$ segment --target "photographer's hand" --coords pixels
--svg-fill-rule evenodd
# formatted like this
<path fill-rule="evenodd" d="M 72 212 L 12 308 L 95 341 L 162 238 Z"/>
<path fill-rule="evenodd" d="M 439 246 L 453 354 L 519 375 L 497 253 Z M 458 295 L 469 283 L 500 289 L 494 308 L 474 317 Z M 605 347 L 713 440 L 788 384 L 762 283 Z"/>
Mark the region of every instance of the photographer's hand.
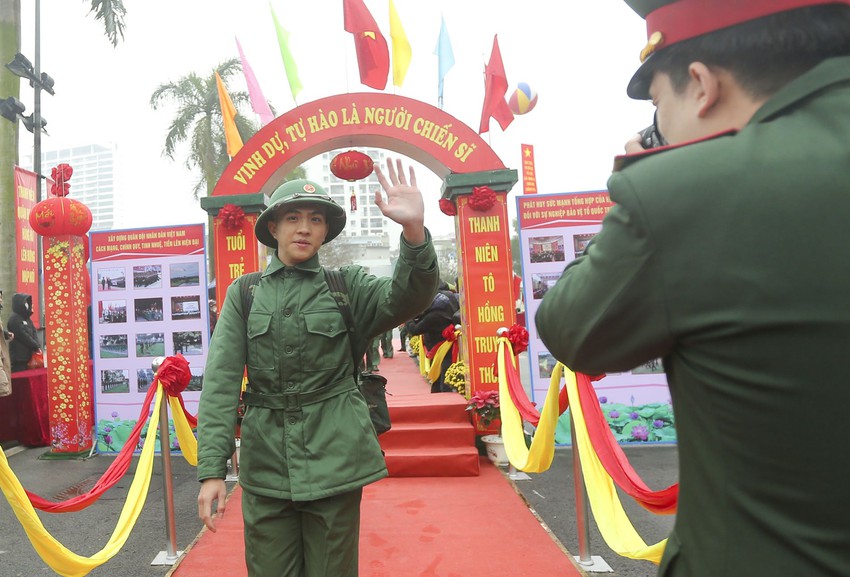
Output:
<path fill-rule="evenodd" d="M 632 154 L 642 152 L 646 149 L 642 145 L 642 138 L 639 133 L 634 135 L 631 139 L 627 141 L 624 147 L 626 154 Z"/>

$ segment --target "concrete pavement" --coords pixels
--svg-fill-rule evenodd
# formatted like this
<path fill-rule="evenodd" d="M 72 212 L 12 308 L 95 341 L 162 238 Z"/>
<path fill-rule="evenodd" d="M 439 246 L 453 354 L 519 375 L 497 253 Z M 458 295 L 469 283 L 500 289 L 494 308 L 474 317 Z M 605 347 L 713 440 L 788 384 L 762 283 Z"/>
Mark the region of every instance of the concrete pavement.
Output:
<path fill-rule="evenodd" d="M 551 469 L 543 473 L 530 475 L 530 479 L 515 482 L 518 491 L 562 545 L 574 555 L 578 555 L 574 489 L 572 481 L 572 450 L 568 447 L 558 447 Z M 143 511 L 125 546 L 113 559 L 90 573 L 91 577 L 140 576 L 163 577 L 171 567 L 150 565 L 159 552 L 165 550 L 167 545 L 161 464 L 157 456 L 149 492 Z M 98 455 L 86 460 L 42 460 L 38 458 L 47 448 L 26 448 L 14 447 L 8 459 L 11 467 L 25 488 L 46 498 L 65 499 L 88 490 L 110 464 L 114 457 Z M 65 546 L 79 555 L 90 556 L 102 548 L 116 525 L 137 462 L 135 458 L 128 474 L 99 500 L 83 511 L 63 514 L 39 514 L 50 533 Z M 54 574 L 36 554 L 4 497 L 0 503 L 0 573 L 5 577 L 26 577 Z M 182 550 L 189 546 L 201 530 L 201 523 L 197 518 L 195 470 L 179 455 L 173 455 L 172 465 L 177 542 L 178 549 Z M 660 489 L 676 481 L 677 450 L 674 445 L 624 447 L 628 458 L 645 482 L 653 489 Z M 604 543 L 591 516 L 590 526 L 591 554 L 601 556 L 615 572 L 606 574 L 616 577 L 647 577 L 655 575 L 655 565 L 616 556 Z M 624 507 L 639 533 L 648 544 L 666 537 L 674 518 L 652 515 L 621 494 Z"/>
<path fill-rule="evenodd" d="M 157 455 L 147 498 L 143 510 L 125 545 L 119 553 L 105 564 L 89 573 L 90 577 L 163 577 L 172 567 L 150 565 L 160 551 L 165 551 L 167 546 L 162 469 Z M 8 459 L 11 468 L 26 489 L 48 499 L 63 500 L 88 491 L 113 460 L 113 456 L 97 455 L 87 460 L 42 460 L 38 457 L 47 451 L 48 447 L 26 448 L 14 447 Z M 115 528 L 139 459 L 134 457 L 128 473 L 96 502 L 80 512 L 57 514 L 38 513 L 49 533 L 71 551 L 82 556 L 90 556 L 103 548 Z M 56 575 L 36 553 L 5 497 L 0 499 L 0 574 L 4 577 L 25 577 Z M 172 466 L 177 544 L 179 550 L 185 549 L 195 538 L 201 529 L 196 502 L 198 484 L 195 478 L 195 469 L 179 455 L 172 455 Z"/>

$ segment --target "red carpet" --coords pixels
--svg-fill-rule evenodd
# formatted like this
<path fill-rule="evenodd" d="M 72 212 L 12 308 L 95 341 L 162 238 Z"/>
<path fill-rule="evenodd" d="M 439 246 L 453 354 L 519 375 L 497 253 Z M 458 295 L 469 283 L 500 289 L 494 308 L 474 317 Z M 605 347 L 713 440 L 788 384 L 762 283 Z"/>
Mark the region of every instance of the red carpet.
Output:
<path fill-rule="evenodd" d="M 570 554 L 559 545 L 531 512 L 501 470 L 482 457 L 480 475 L 476 477 L 388 478 L 365 488 L 362 509 L 360 557 L 360 577 L 581 577 Z M 204 530 L 168 575 L 175 577 L 246 577 L 241 512 L 241 489 L 237 486 L 228 499 L 226 516 L 218 521 L 216 534 Z"/>
<path fill-rule="evenodd" d="M 392 476 L 364 488 L 361 528 L 360 577 L 581 577 L 572 558 L 539 522 L 503 472 L 474 450 L 474 432 L 464 411 L 464 398 L 454 393 L 429 394 L 430 388 L 407 353 L 396 351 L 393 359 L 383 359 L 378 371 L 387 378 L 393 430 L 380 437 Z M 203 530 L 166 577 L 246 577 L 241 508 L 241 488 L 237 486 L 228 498 L 226 515 L 217 522 L 217 533 Z M 473 452 L 474 467 L 469 464 Z"/>
<path fill-rule="evenodd" d="M 395 351 L 393 359 L 382 358 L 379 367 L 380 374 L 387 378 L 388 404 L 393 428 L 379 438 L 391 477 L 475 476 L 479 475 L 479 463 L 478 452 L 475 446 L 475 431 L 469 420 L 464 397 L 457 393 L 430 394 L 430 385 L 418 370 L 418 365 L 405 352 Z"/>

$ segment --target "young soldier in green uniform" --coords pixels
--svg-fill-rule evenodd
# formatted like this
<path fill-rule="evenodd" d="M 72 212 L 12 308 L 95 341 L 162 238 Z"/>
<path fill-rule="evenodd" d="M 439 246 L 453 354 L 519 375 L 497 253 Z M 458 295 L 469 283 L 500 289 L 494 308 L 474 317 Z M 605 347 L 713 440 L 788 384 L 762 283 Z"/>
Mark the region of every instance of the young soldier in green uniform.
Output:
<path fill-rule="evenodd" d="M 655 358 L 663 358 L 676 415 L 680 465 L 680 490 L 677 517 L 658 574 L 695 577 L 850 576 L 850 460 L 841 408 L 850 406 L 847 360 L 850 337 L 850 0 L 626 0 L 647 22 L 648 40 L 642 64 L 627 88 L 631 98 L 651 99 L 656 108 L 658 130 L 670 146 L 644 151 L 639 136 L 631 140 L 607 186 L 614 204 L 595 239 L 546 294 L 535 316 L 538 334 L 552 354 L 569 368 L 589 374 L 626 371 Z"/>
<path fill-rule="evenodd" d="M 199 515 L 210 530 L 215 531 L 215 517 L 224 514 L 226 462 L 233 450 L 236 415 L 244 366 L 250 382 L 241 429 L 240 478 L 245 529 L 246 560 L 249 577 L 350 577 L 357 576 L 361 488 L 388 475 L 364 398 L 356 388 L 354 362 L 344 319 L 327 285 L 317 254 L 320 247 L 344 230 L 345 212 L 314 182 L 299 180 L 283 184 L 273 193 L 269 205 L 255 223 L 259 241 L 277 250 L 255 289 L 251 311 L 243 311 L 239 278 L 229 287 L 211 343 L 199 409 Z M 399 160 L 396 168 L 388 161 L 388 180 L 377 166 L 375 171 L 386 195 L 376 193 L 375 202 L 385 216 L 403 226 L 399 258 L 392 278 L 374 278 L 357 265 L 342 268 L 356 331 L 356 350 L 363 351 L 369 340 L 429 306 L 440 278 L 435 251 L 424 225 L 424 204 L 411 167 L 408 183 Z"/>

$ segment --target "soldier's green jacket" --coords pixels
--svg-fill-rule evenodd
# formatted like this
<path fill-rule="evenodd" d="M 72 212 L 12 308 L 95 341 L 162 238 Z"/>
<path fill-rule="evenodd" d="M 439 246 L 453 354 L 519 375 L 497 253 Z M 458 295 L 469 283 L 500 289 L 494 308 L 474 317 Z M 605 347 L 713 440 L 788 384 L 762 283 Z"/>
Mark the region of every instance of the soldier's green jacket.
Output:
<path fill-rule="evenodd" d="M 676 521 L 658 574 L 666 576 L 848 576 L 850 569 L 850 451 L 847 447 L 847 411 L 850 400 L 850 57 L 827 60 L 770 97 L 741 132 L 650 154 L 612 175 L 608 184 L 614 205 L 590 247 L 545 295 L 535 316 L 539 336 L 552 354 L 570 368 L 590 374 L 624 372 L 655 358 L 663 358 L 675 411 L 680 463 L 680 492 Z"/>
<path fill-rule="evenodd" d="M 199 480 L 226 477 L 226 460 L 232 455 L 238 402 L 244 369 L 247 364 L 250 392 L 266 395 L 283 408 L 248 407 L 241 428 L 240 483 L 247 491 L 270 497 L 297 500 L 315 500 L 356 489 L 388 475 L 365 401 L 355 386 L 353 360 L 345 322 L 327 284 L 317 256 L 294 267 L 285 266 L 275 255 L 257 285 L 248 321 L 244 322 L 239 278 L 229 287 L 208 353 L 199 410 Z M 429 233 L 425 244 L 413 248 L 401 237 L 400 254 L 392 277 L 380 278 L 368 274 L 359 266 L 343 267 L 360 351 L 364 351 L 366 341 L 425 310 L 432 300 L 440 280 L 436 256 Z"/>

